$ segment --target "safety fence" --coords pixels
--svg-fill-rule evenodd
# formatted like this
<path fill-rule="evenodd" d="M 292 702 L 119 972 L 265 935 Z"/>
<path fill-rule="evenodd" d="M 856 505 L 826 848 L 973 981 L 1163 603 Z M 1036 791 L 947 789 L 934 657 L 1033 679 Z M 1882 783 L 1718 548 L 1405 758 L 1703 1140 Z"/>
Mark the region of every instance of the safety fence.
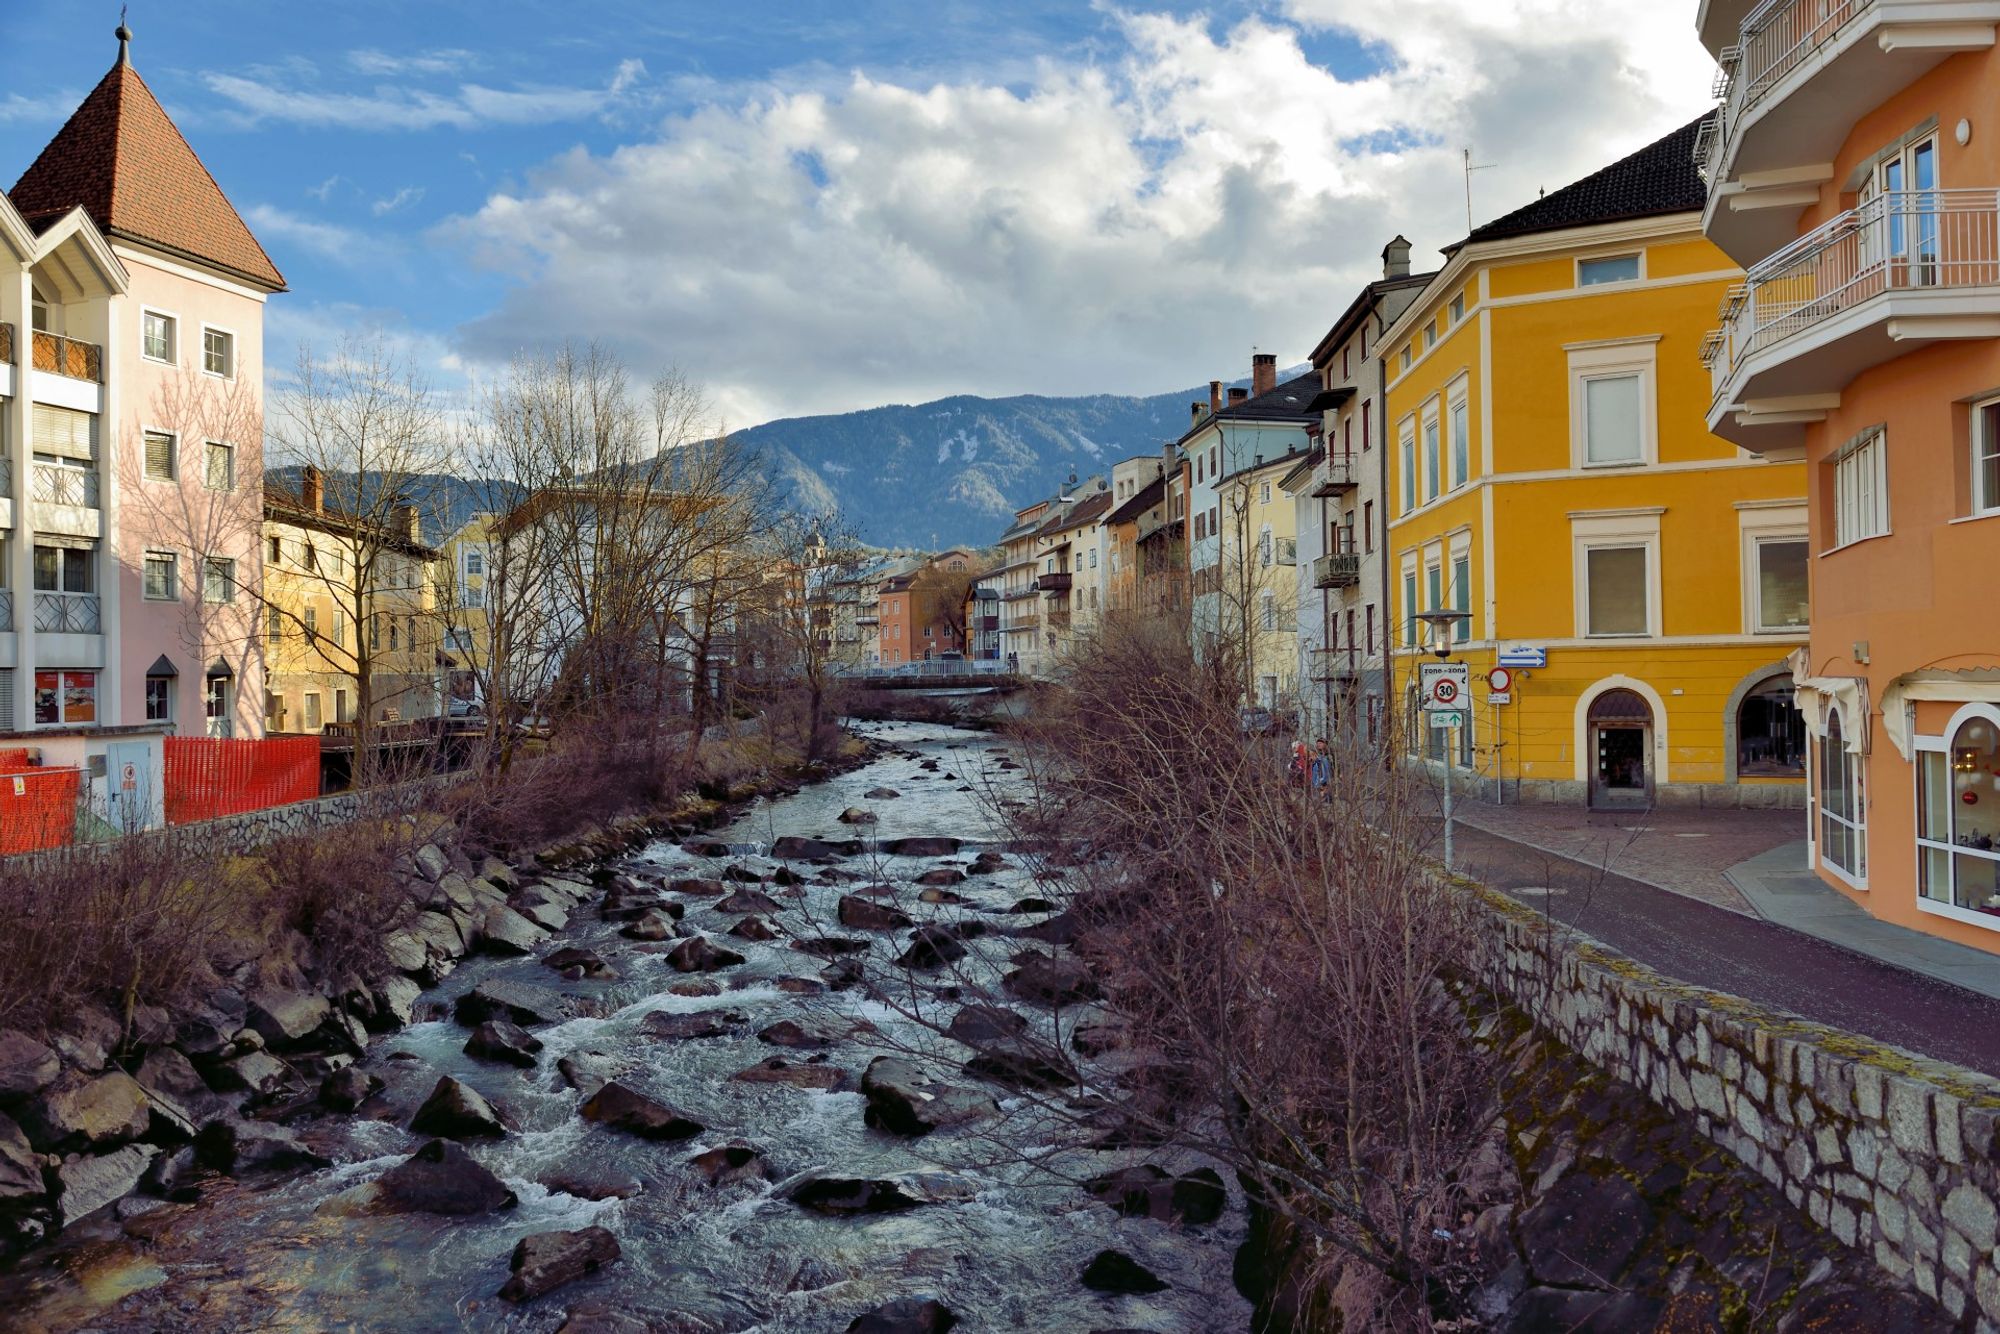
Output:
<path fill-rule="evenodd" d="M 30 753 L 24 749 L 0 749 L 0 855 L 32 852 L 68 844 L 74 840 L 77 825 L 80 772 L 77 768 L 38 767 L 30 763 Z"/>
<path fill-rule="evenodd" d="M 167 824 L 177 825 L 241 814 L 313 799 L 320 795 L 320 742 L 315 736 L 238 739 L 168 737 L 164 742 L 164 797 Z"/>

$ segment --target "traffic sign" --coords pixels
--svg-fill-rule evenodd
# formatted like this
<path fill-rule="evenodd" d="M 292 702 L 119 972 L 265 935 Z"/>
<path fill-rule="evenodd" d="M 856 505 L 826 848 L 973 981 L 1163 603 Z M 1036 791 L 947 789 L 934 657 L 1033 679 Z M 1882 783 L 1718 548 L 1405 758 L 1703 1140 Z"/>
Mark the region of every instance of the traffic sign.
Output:
<path fill-rule="evenodd" d="M 1487 684 L 1492 691 L 1499 693 L 1506 693 L 1510 691 L 1513 678 L 1513 674 L 1506 666 L 1492 668 L 1487 675 Z"/>
<path fill-rule="evenodd" d="M 1470 687 L 1470 666 L 1463 663 L 1422 663 L 1419 667 L 1419 678 L 1422 707 L 1428 711 L 1455 711 L 1464 708 L 1469 701 Z"/>
<path fill-rule="evenodd" d="M 1454 710 L 1432 710 L 1428 713 L 1431 730 L 1444 731 L 1464 726 L 1464 716 L 1462 712 Z"/>
<path fill-rule="evenodd" d="M 1504 645 L 1498 650 L 1497 659 L 1500 666 L 1512 668 L 1543 668 L 1547 666 L 1547 649 L 1542 646 L 1516 643 Z"/>

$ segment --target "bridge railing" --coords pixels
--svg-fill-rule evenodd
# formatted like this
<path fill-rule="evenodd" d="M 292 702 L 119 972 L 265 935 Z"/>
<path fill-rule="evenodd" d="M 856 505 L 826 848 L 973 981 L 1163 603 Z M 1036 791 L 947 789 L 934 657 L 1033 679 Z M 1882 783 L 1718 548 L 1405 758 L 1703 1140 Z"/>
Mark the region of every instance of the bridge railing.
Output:
<path fill-rule="evenodd" d="M 915 679 L 942 677 L 990 676 L 1001 677 L 1011 674 L 1005 660 L 987 659 L 962 659 L 958 660 L 924 660 L 899 664 L 841 665 L 834 667 L 836 673 L 848 679 L 860 680 Z"/>

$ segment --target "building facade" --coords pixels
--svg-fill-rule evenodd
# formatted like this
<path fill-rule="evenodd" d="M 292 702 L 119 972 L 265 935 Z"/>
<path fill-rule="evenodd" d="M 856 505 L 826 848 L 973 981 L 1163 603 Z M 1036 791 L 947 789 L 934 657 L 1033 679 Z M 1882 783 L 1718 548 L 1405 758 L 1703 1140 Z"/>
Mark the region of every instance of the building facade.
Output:
<path fill-rule="evenodd" d="M 1709 422 L 1717 434 L 1767 459 L 1801 460 L 1809 493 L 1811 636 L 1795 665 L 1811 763 L 1810 857 L 1818 876 L 1878 917 L 1984 949 L 2000 948 L 2000 621 L 1982 574 L 2000 563 L 2000 145 L 1986 119 L 2000 71 L 1994 31 L 2000 8 L 1986 3 L 1802 5 L 1715 0 L 1701 9 L 1700 37 L 1725 65 L 1724 101 L 1696 149 L 1706 178 L 1705 235 L 1748 271 L 1705 350 L 1712 374 Z"/>
<path fill-rule="evenodd" d="M 1701 234 L 1703 187 L 1690 158 L 1697 130 L 1692 124 L 1593 175 L 1474 231 L 1388 332 L 1379 349 L 1386 361 L 1394 650 L 1405 745 L 1434 764 L 1458 767 L 1480 792 L 1505 800 L 1616 806 L 1797 804 L 1804 798 L 1802 736 L 1788 660 L 1806 636 L 1806 479 L 1800 465 L 1749 454 L 1710 433 L 1702 408 L 1708 393 L 1697 354 L 1716 308 L 1740 278 L 1734 264 Z M 1452 743 L 1417 711 L 1417 668 L 1433 647 L 1417 613 L 1460 611 L 1448 634 L 1453 655 L 1472 666 L 1472 706 Z M 1503 661 L 1514 675 L 1503 693 L 1485 684 Z"/>

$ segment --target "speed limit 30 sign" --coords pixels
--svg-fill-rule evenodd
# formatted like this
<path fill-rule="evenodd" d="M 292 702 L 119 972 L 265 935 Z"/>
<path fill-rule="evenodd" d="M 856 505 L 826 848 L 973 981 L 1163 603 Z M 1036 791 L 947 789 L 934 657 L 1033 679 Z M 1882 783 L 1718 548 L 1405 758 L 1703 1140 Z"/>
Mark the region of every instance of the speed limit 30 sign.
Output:
<path fill-rule="evenodd" d="M 1432 712 L 1455 712 L 1468 706 L 1470 686 L 1470 669 L 1467 663 L 1424 663 L 1419 665 L 1419 683 L 1423 709 Z"/>

